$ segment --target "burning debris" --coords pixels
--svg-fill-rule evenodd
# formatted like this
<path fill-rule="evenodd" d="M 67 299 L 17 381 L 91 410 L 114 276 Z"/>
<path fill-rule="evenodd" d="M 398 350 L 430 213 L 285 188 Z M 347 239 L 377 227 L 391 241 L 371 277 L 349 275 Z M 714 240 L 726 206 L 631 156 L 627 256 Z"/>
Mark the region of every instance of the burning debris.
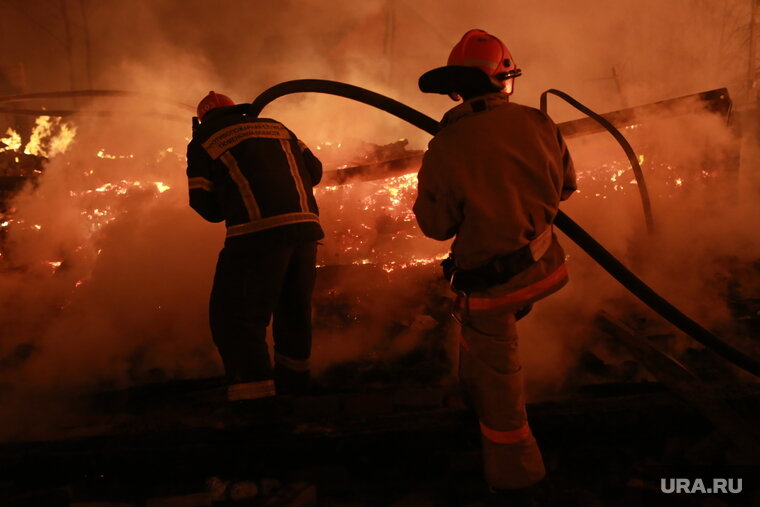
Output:
<path fill-rule="evenodd" d="M 429 336 L 432 343 L 446 335 L 450 326 L 444 308 L 452 299 L 438 277 L 438 265 L 448 252 L 447 245 L 424 239 L 410 210 L 416 193 L 416 176 L 422 151 L 409 149 L 405 139 L 383 146 L 354 140 L 340 143 L 324 143 L 314 148 L 326 165 L 324 181 L 316 190 L 327 238 L 320 250 L 320 285 L 316 299 L 316 333 L 332 344 L 322 352 L 316 339 L 316 355 L 324 354 L 321 364 L 330 363 L 329 356 L 351 361 L 360 370 L 379 357 L 390 357 L 400 341 L 417 342 L 424 351 Z M 181 204 L 184 197 L 173 180 L 135 177 L 135 154 L 98 148 L 84 165 L 68 166 L 64 170 L 78 172 L 78 177 L 68 180 L 66 209 L 76 210 L 74 234 L 55 254 L 42 259 L 37 255 L 35 272 L 71 281 L 57 307 L 65 310 L 72 298 L 71 294 L 87 284 L 97 269 L 100 253 L 114 246 L 103 243 L 114 227 L 122 227 L 145 212 L 142 202 Z M 587 136 L 575 135 L 571 141 L 581 183 L 581 195 L 594 201 L 587 209 L 598 209 L 606 201 L 611 209 L 631 207 L 623 199 L 635 200 L 630 168 L 617 160 L 620 154 L 607 149 L 593 133 Z M 650 183 L 672 192 L 685 189 L 693 179 L 712 183 L 719 171 L 700 165 L 695 169 L 677 157 L 672 163 L 660 164 L 659 147 L 646 143 L 658 121 L 628 114 L 626 118 L 632 138 L 639 136 L 647 151 L 638 154 Z M 60 157 L 73 139 L 75 125 L 47 119 L 37 121 L 38 142 L 26 144 L 40 153 Z M 10 209 L 1 223 L 5 238 L 12 229 L 15 242 L 33 241 L 57 229 L 56 221 L 31 221 Z M 21 153 L 20 136 L 9 131 L 2 156 L 37 162 L 39 169 L 25 169 L 24 179 L 41 175 L 48 159 Z M 182 158 L 172 146 L 161 150 L 150 163 L 176 175 L 183 173 Z M 4 266 L 13 269 L 28 265 L 30 257 L 21 257 L 4 244 L 2 250 Z M 353 345 L 329 337 L 346 334 L 359 336 Z M 724 109 L 719 109 L 716 122 L 725 122 Z M 156 313 L 172 304 L 166 301 L 156 305 Z M 135 354 L 132 361 L 142 361 L 142 354 Z M 403 346 L 405 354 L 414 347 Z M 404 341 L 394 338 L 405 334 Z"/>
<path fill-rule="evenodd" d="M 636 147 L 638 161 L 642 168 L 647 184 L 654 186 L 654 197 L 669 199 L 693 189 L 717 184 L 719 179 L 724 185 L 734 184 L 739 166 L 736 126 L 731 123 L 732 103 L 727 90 L 724 88 L 632 108 L 616 111 L 601 116 L 621 130 L 632 146 Z M 613 197 L 617 201 L 638 194 L 637 182 L 628 161 L 620 160 L 619 148 L 607 142 L 608 134 L 593 120 L 586 118 L 560 124 L 560 129 L 566 137 L 576 159 L 587 162 L 578 169 L 579 196 L 585 199 L 592 198 L 606 200 Z M 666 138 L 662 143 L 658 140 L 662 135 L 675 139 L 692 137 L 694 141 L 705 144 L 700 149 L 687 153 L 672 149 Z"/>
<path fill-rule="evenodd" d="M 13 209 L 9 209 L 9 203 L 27 182 L 34 184 L 43 173 L 50 159 L 68 151 L 74 141 L 77 128 L 73 123 L 66 123 L 57 118 L 42 116 L 37 119 L 29 141 L 22 149 L 21 136 L 13 130 L 8 129 L 8 137 L 0 140 L 6 147 L 0 149 L 0 165 L 3 175 L 1 180 L 3 193 L 0 202 L 5 213 L 2 223 L 4 233 L 11 229 L 20 230 L 41 231 L 45 224 L 28 224 L 22 219 L 14 218 Z M 160 181 L 146 183 L 124 179 L 114 180 L 113 175 L 118 169 L 99 164 L 93 159 L 91 167 L 82 171 L 83 178 L 68 189 L 69 198 L 78 202 L 74 206 L 80 209 L 80 215 L 88 222 L 83 228 L 90 233 L 83 236 L 82 241 L 86 242 L 92 234 L 118 217 L 118 197 L 126 197 L 140 191 L 163 193 L 171 187 Z M 98 159 L 111 160 L 132 160 L 134 155 L 111 155 L 101 149 L 95 155 Z M 51 265 L 61 261 L 46 261 Z M 81 250 L 85 245 L 81 245 L 74 250 Z M 0 252 L 4 246 L 0 244 Z"/>
<path fill-rule="evenodd" d="M 322 205 L 323 221 L 328 229 L 327 234 L 330 239 L 322 250 L 322 264 L 371 264 L 380 266 L 386 271 L 413 266 L 430 264 L 443 259 L 447 253 L 446 247 L 426 240 L 418 229 L 411 209 L 416 193 L 416 165 L 406 166 L 408 174 L 375 181 L 348 183 L 338 186 L 328 186 L 318 190 L 317 195 Z"/>
<path fill-rule="evenodd" d="M 77 164 L 56 165 L 56 170 L 64 169 L 69 175 L 58 174 L 55 185 L 44 191 L 58 212 L 29 214 L 27 205 L 38 197 L 34 186 L 19 194 L 20 187 L 10 192 L 8 212 L 1 223 L 5 239 L 2 244 L 3 276 L 28 277 L 31 285 L 55 285 L 59 289 L 49 293 L 50 302 L 44 305 L 34 304 L 22 297 L 12 304 L 28 305 L 27 309 L 7 331 L 17 334 L 0 349 L 0 353 L 6 376 L 24 368 L 27 361 L 45 353 L 44 336 L 61 323 L 74 318 L 91 291 L 108 281 L 101 279 L 104 262 L 112 262 L 115 234 L 132 224 L 144 221 L 154 206 L 172 207 L 184 200 L 184 192 L 178 194 L 172 181 L 154 181 L 134 177 L 134 154 L 121 154 L 100 148 L 88 157 L 77 156 Z M 426 332 L 441 333 L 446 326 L 427 315 L 430 295 L 418 290 L 408 292 L 414 297 L 394 298 L 384 289 L 382 295 L 395 302 L 394 308 L 380 307 L 378 293 L 368 298 L 369 290 L 347 283 L 347 278 L 376 279 L 370 287 L 400 287 L 419 279 L 424 287 L 437 276 L 434 269 L 386 278 L 392 271 L 417 266 L 437 266 L 435 250 L 426 257 L 414 253 L 413 239 L 422 241 L 415 227 L 409 210 L 415 189 L 415 166 L 404 165 L 403 175 L 374 181 L 362 181 L 364 174 L 356 174 L 348 184 L 320 188 L 324 222 L 330 239 L 323 248 L 320 280 L 328 280 L 317 308 L 318 334 L 355 336 L 356 344 L 348 346 L 335 342 L 330 346 L 353 353 L 341 355 L 347 360 L 367 361 L 382 356 L 411 351 Z M 418 153 L 406 151 L 406 140 L 386 146 L 365 145 L 367 150 L 353 159 L 379 172 L 386 156 L 414 158 Z M 158 373 L 162 368 L 142 353 L 128 354 L 130 382 L 136 382 L 165 377 L 170 373 Z M 170 146 L 156 156 L 155 163 L 179 174 L 184 173 L 183 161 Z M 164 308 L 175 308 L 178 302 L 160 301 L 152 310 L 156 322 L 168 318 Z M 446 358 L 435 352 L 438 365 L 423 365 L 428 356 L 421 357 L 418 366 L 447 371 Z M 49 159 L 35 156 L 40 169 L 23 181 L 45 174 Z M 351 306 L 350 314 L 362 314 L 360 319 L 347 322 L 340 312 L 347 305 Z M 51 242 L 55 248 L 19 249 L 17 245 L 43 245 Z M 9 150 L 4 152 L 15 158 L 33 157 Z M 206 336 L 204 323 L 194 331 L 200 338 Z M 35 333 L 21 332 L 33 319 Z M 405 336 L 394 339 L 396 332 L 410 328 Z M 371 347 L 364 339 L 375 340 L 375 349 L 365 354 Z M 50 158 L 58 162 L 61 152 Z M 324 351 L 325 356 L 332 356 L 334 351 Z M 61 243 L 59 237 L 64 230 L 66 234 Z M 377 304 L 366 306 L 370 298 Z"/>
<path fill-rule="evenodd" d="M 359 143 L 320 145 L 327 167 L 324 184 L 317 188 L 326 238 L 322 247 L 314 312 L 314 359 L 323 396 L 293 401 L 285 409 L 293 423 L 277 442 L 349 440 L 365 434 L 369 417 L 378 436 L 404 433 L 444 435 L 468 432 L 461 400 L 452 386 L 456 329 L 448 314 L 453 301 L 445 281 L 439 278 L 439 262 L 447 252 L 446 246 L 423 238 L 411 213 L 421 152 L 408 150 L 405 140 L 384 146 Z M 14 376 L 47 350 L 46 329 L 68 319 L 77 329 L 83 306 L 105 290 L 104 265 L 120 253 L 115 237 L 138 241 L 140 236 L 152 237 L 149 229 L 132 227 L 158 214 L 171 214 L 184 203 L 184 187 L 171 179 L 136 176 L 134 168 L 139 159 L 132 154 L 99 148 L 88 156 L 86 164 L 64 166 L 75 174 L 56 194 L 65 204 L 77 234 L 52 256 L 20 256 L 12 244 L 3 249 L 3 277 L 10 273 L 38 287 L 66 286 L 56 291 L 46 291 L 48 300 L 34 305 L 15 304 L 36 309 L 6 331 L 26 338 L 6 343 L 0 350 L 0 374 Z M 118 351 L 120 363 L 89 390 L 108 391 L 99 398 L 118 416 L 103 427 L 96 424 L 106 416 L 84 406 L 84 418 L 56 431 L 65 436 L 74 426 L 84 431 L 138 434 L 155 434 L 156 428 L 142 420 L 147 413 L 171 431 L 191 431 L 205 442 L 211 427 L 208 414 L 188 417 L 188 405 L 197 410 L 200 380 L 180 381 L 198 371 L 216 372 L 207 366 L 213 351 L 197 347 L 190 353 L 198 370 L 172 370 L 165 357 L 191 347 L 186 340 L 194 332 L 208 346 L 203 315 L 180 329 L 175 325 L 184 310 L 162 292 L 135 300 L 118 300 L 119 311 L 107 316 L 101 330 L 118 336 L 145 333 L 145 340 L 126 341 Z M 559 397 L 576 406 L 578 397 L 608 397 L 624 404 L 628 395 L 655 399 L 658 412 L 684 414 L 662 399 L 662 371 L 649 371 L 597 321 L 579 325 L 588 334 L 584 350 L 564 372 Z M 632 179 L 629 167 L 617 161 L 618 154 L 595 148 L 590 136 L 576 139 L 583 193 L 592 211 L 599 211 L 601 203 L 635 210 L 623 201 L 636 196 L 621 184 Z M 735 375 L 702 349 L 684 346 L 682 337 L 655 324 L 631 299 L 612 299 L 602 294 L 598 308 L 613 307 L 625 325 L 635 324 L 636 339 L 652 340 L 672 358 L 703 375 Z M 656 165 L 657 147 L 650 146 L 638 157 L 655 186 L 671 190 L 663 195 L 677 203 L 688 197 L 686 182 L 699 181 L 717 185 L 725 172 L 699 167 L 698 172 L 678 156 L 666 166 Z M 21 212 L 35 193 L 21 192 L 22 200 L 14 199 L 3 224 L 14 240 L 32 241 L 58 230 L 56 221 L 30 220 Z M 739 262 L 725 283 L 737 321 L 752 326 L 756 284 L 746 277 L 746 264 Z M 534 406 L 537 433 L 555 434 L 550 419 L 567 418 L 572 409 Z M 181 175 L 184 163 L 173 148 L 164 148 L 149 163 Z M 250 415 L 226 415 L 208 410 L 227 430 L 251 428 Z M 34 177 L 47 177 L 47 165 L 61 159 L 61 152 L 49 159 L 28 155 L 41 163 Z M 626 425 L 600 400 L 593 413 L 606 413 L 611 424 Z M 103 458 L 111 483 L 122 481 L 120 469 Z M 246 477 L 254 477 L 273 463 L 252 463 Z M 102 498 L 88 484 L 77 492 L 80 498 Z M 627 418 L 641 408 L 639 397 L 636 405 L 623 410 Z M 163 267 L 145 278 L 166 277 L 166 261 Z M 119 403 L 126 398 L 139 405 L 137 413 L 127 413 L 135 407 Z M 460 449 L 442 449 L 444 460 L 457 459 L 449 456 Z M 136 313 L 144 312 L 148 317 L 130 324 Z M 633 131 L 644 133 L 651 124 L 644 122 Z M 204 292 L 193 309 L 205 306 Z M 739 325 L 733 335 L 742 336 L 746 329 Z M 18 151 L 5 150 L 10 155 L 25 160 Z M 135 454 L 147 450 L 136 443 Z M 119 289 L 118 280 L 107 292 Z"/>

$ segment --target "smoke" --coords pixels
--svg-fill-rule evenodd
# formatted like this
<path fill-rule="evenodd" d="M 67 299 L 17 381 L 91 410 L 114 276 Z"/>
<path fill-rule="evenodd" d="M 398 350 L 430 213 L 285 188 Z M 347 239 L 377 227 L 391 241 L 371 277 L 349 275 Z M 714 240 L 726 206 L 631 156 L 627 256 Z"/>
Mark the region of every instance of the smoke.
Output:
<path fill-rule="evenodd" d="M 48 2 L 32 1 L 3 17 L 2 42 L 10 49 L 0 63 L 26 62 L 28 92 L 87 87 L 138 90 L 148 95 L 142 100 L 65 101 L 44 106 L 115 110 L 116 115 L 103 118 L 84 113 L 68 119 L 78 127 L 74 145 L 50 161 L 37 185 L 27 187 L 15 198 L 13 219 L 24 223 L 7 231 L 3 254 L 0 359 L 0 396 L 12 415 L 4 419 L 0 434 L 22 438 L 36 411 L 52 408 L 51 399 L 60 400 L 60 413 L 72 412 L 71 398 L 83 393 L 170 378 L 218 375 L 222 370 L 207 329 L 207 298 L 223 230 L 198 218 L 187 206 L 183 158 L 190 131 L 189 113 L 170 103 L 194 104 L 212 88 L 245 102 L 279 81 L 304 78 L 338 79 L 390 96 L 437 118 L 454 104 L 446 97 L 420 94 L 415 84 L 420 73 L 445 63 L 448 52 L 466 30 L 477 26 L 505 39 L 525 75 L 518 80 L 515 101 L 534 106 L 545 88 L 564 89 L 600 113 L 726 86 L 737 104 L 747 102 L 746 66 L 748 11 L 739 0 L 721 2 L 719 24 L 709 2 L 679 1 L 563 2 L 545 1 L 528 5 L 479 0 L 463 4 L 448 1 L 280 2 L 275 5 L 228 0 L 221 2 L 166 0 L 159 2 L 90 2 L 86 17 L 70 15 L 71 52 L 67 54 L 61 17 L 50 14 Z M 562 208 L 670 300 L 709 325 L 722 325 L 729 316 L 721 292 L 723 257 L 757 258 L 757 237 L 749 231 L 756 193 L 737 199 L 731 182 L 748 178 L 730 156 L 738 136 L 710 114 L 687 118 L 641 118 L 647 132 L 626 132 L 643 158 L 658 231 L 653 239 L 644 232 L 640 201 L 622 153 L 604 134 L 569 141 L 581 177 L 581 191 Z M 320 323 L 327 331 L 315 337 L 315 365 L 322 371 L 335 361 L 392 357 L 426 341 L 431 328 L 418 303 L 434 271 L 396 271 L 387 275 L 353 266 L 333 276 L 320 272 L 324 301 L 347 303 L 342 331 L 332 322 Z M 566 239 L 561 239 L 569 255 L 571 284 L 544 302 L 519 324 L 524 359 L 535 395 L 558 390 L 589 341 L 595 313 L 625 292 Z M 406 137 L 410 149 L 424 149 L 429 136 L 384 113 L 344 99 L 313 94 L 281 98 L 262 113 L 282 121 L 310 146 L 364 141 L 383 145 Z M 347 256 L 329 234 L 320 253 L 323 264 L 349 264 L 371 254 L 388 263 L 413 256 L 430 259 L 447 247 L 419 237 L 393 239 L 392 229 L 411 225 L 400 208 L 367 221 L 361 213 L 368 199 L 390 199 L 376 184 L 354 184 L 353 190 L 320 191 L 325 230 L 352 229 L 363 241 L 361 256 Z M 552 100 L 550 112 L 557 122 L 577 117 L 576 112 Z M 186 118 L 185 124 L 166 119 L 167 115 Z M 389 341 L 387 329 L 399 331 Z M 74 13 L 75 2 L 63 2 Z"/>
<path fill-rule="evenodd" d="M 760 254 L 760 237 L 746 226 L 758 212 L 757 199 L 741 199 L 740 168 L 738 130 L 726 124 L 726 117 L 697 108 L 691 114 L 673 110 L 638 118 L 634 128 L 624 131 L 640 159 L 652 204 L 655 232 L 646 231 L 638 185 L 621 149 L 599 134 L 569 140 L 579 176 L 579 191 L 562 208 L 664 298 L 723 339 L 751 355 L 759 351 L 730 307 L 731 283 L 757 284 L 755 279 L 740 280 Z M 598 346 L 600 339 L 593 322 L 600 309 L 649 334 L 671 333 L 678 338 L 669 345 L 676 356 L 687 347 L 701 347 L 633 298 L 565 237 L 562 243 L 569 255 L 571 282 L 562 292 L 537 305 L 537 312 L 525 319 L 523 349 L 534 396 L 544 397 L 571 381 L 580 355 L 592 348 L 597 356 L 619 366 L 624 359 L 614 347 Z M 758 291 L 755 284 L 745 295 Z"/>

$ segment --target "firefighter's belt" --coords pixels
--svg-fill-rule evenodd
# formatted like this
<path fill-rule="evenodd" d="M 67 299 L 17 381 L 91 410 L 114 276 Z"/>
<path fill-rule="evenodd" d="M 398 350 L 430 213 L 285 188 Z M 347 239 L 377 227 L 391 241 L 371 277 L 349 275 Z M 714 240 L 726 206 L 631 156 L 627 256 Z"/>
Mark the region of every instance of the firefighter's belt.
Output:
<path fill-rule="evenodd" d="M 506 255 L 493 259 L 484 265 L 473 269 L 460 269 L 455 267 L 455 259 L 451 256 L 442 262 L 445 277 L 449 280 L 453 290 L 466 293 L 481 292 L 491 287 L 505 283 L 516 275 L 525 270 L 540 259 L 545 254 L 552 242 L 552 228 L 549 227 L 528 244 L 521 248 Z"/>

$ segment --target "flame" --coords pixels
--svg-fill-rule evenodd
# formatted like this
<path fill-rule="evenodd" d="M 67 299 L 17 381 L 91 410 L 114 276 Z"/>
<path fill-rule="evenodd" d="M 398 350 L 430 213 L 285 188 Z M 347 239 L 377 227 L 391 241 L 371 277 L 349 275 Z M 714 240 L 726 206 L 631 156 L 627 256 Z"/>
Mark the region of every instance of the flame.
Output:
<path fill-rule="evenodd" d="M 85 169 L 81 173 L 86 179 L 95 178 L 100 180 L 88 188 L 72 188 L 68 190 L 69 197 L 77 200 L 75 205 L 79 207 L 79 214 L 85 221 L 85 229 L 92 234 L 120 217 L 124 213 L 117 199 L 133 191 L 151 193 L 156 197 L 171 189 L 171 186 L 161 181 L 146 183 L 124 179 L 104 183 L 95 169 Z M 37 119 L 32 138 L 25 148 L 25 152 L 39 156 L 53 156 L 63 152 L 69 145 L 76 131 L 74 126 L 60 123 L 57 119 L 51 121 L 49 117 L 44 116 Z M 1 214 L 0 219 L 0 228 L 5 229 L 11 227 L 15 230 L 41 231 L 44 224 L 25 224 L 23 220 L 14 218 L 9 214 Z M 9 128 L 8 137 L 2 139 L 7 149 L 18 149 L 21 145 L 20 136 Z M 107 153 L 105 149 L 100 149 L 95 155 L 102 159 L 134 159 L 134 154 L 116 155 Z M 43 171 L 35 169 L 24 174 L 25 178 L 43 173 Z M 174 149 L 170 147 L 160 153 L 173 153 Z"/>
<path fill-rule="evenodd" d="M 35 125 L 32 131 L 29 142 L 24 148 L 24 154 L 49 158 L 66 151 L 73 141 L 77 130 L 75 125 L 67 123 L 62 123 L 60 118 L 53 118 L 49 116 L 40 116 L 35 121 Z"/>
<path fill-rule="evenodd" d="M 53 156 L 57 154 L 66 152 L 73 141 L 77 130 L 73 124 L 61 123 L 59 126 L 58 134 L 53 136 L 49 141 L 50 149 L 49 156 Z"/>
<path fill-rule="evenodd" d="M 43 139 L 52 135 L 52 130 L 51 117 L 47 116 L 41 116 L 36 119 L 34 127 L 29 141 L 24 149 L 24 154 L 32 155 L 45 156 L 45 151 L 43 147 Z"/>
<path fill-rule="evenodd" d="M 6 130 L 7 137 L 0 138 L 0 142 L 6 145 L 4 148 L 0 148 L 0 152 L 7 151 L 16 151 L 20 150 L 22 143 L 21 136 L 17 132 L 10 128 Z M 18 158 L 16 158 L 16 162 L 18 163 Z"/>

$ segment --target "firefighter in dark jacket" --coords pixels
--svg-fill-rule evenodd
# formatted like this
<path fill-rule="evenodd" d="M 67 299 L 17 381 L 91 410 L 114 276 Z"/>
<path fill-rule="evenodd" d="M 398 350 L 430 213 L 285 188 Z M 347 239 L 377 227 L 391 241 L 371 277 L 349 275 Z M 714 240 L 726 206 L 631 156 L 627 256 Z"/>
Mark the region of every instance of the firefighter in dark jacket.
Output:
<path fill-rule="evenodd" d="M 317 241 L 324 237 L 313 189 L 322 177 L 322 164 L 291 131 L 275 120 L 248 116 L 249 104 L 235 105 L 230 98 L 212 91 L 198 105 L 199 123 L 187 148 L 187 174 L 189 186 L 190 206 L 205 219 L 212 222 L 226 221 L 226 238 L 218 259 L 210 300 L 210 325 L 213 338 L 221 356 L 228 381 L 228 399 L 232 401 L 263 398 L 275 395 L 304 392 L 308 386 L 311 343 L 311 299 L 315 280 Z M 274 367 L 271 363 L 266 340 L 266 330 L 271 319 L 274 345 Z"/>
<path fill-rule="evenodd" d="M 444 114 L 439 133 L 431 140 L 418 175 L 418 195 L 413 209 L 423 234 L 440 241 L 454 238 L 451 258 L 445 263 L 446 273 L 458 295 L 458 312 L 462 320 L 460 377 L 480 420 L 485 476 L 491 488 L 518 495 L 546 475 L 541 455 L 527 422 L 521 366 L 517 351 L 516 320 L 526 313 L 534 302 L 560 289 L 568 281 L 564 255 L 551 226 L 561 200 L 567 199 L 576 189 L 574 168 L 566 146 L 556 125 L 540 110 L 509 102 L 515 78 L 520 74 L 507 48 L 499 39 L 480 30 L 470 30 L 453 49 L 447 66 L 429 71 L 420 78 L 421 91 L 448 94 L 465 101 Z"/>

